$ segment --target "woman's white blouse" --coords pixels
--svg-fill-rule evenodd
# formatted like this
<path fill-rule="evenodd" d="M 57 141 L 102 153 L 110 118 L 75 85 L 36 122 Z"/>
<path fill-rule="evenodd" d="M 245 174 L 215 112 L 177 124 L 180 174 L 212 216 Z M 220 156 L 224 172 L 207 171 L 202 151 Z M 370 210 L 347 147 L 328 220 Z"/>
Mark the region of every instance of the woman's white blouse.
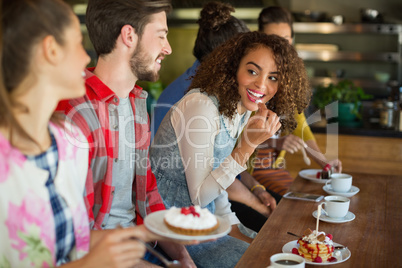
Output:
<path fill-rule="evenodd" d="M 232 224 L 239 223 L 237 218 L 230 208 L 230 204 L 228 200 L 226 189 L 233 183 L 236 176 L 247 168 L 240 165 L 230 155 L 223 161 L 219 167 L 213 170 L 213 161 L 215 145 L 215 138 L 220 129 L 220 115 L 217 108 L 209 97 L 201 93 L 193 93 L 185 96 L 174 111 L 172 111 L 171 122 L 176 134 L 179 148 L 185 170 L 185 174 L 192 203 L 204 207 L 215 200 L 216 211 L 216 215 L 224 216 L 228 218 Z M 224 124 L 231 137 L 236 137 L 243 129 L 248 120 L 251 112 L 247 111 L 244 123 L 240 125 L 242 116 L 237 113 L 231 121 L 229 118 L 224 117 Z"/>

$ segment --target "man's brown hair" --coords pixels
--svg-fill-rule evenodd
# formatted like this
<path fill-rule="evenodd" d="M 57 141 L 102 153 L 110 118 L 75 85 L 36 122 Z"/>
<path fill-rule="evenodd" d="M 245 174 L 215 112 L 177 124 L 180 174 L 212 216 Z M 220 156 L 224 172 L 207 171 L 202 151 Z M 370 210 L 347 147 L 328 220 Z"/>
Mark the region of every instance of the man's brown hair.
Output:
<path fill-rule="evenodd" d="M 168 14 L 172 8 L 170 0 L 89 0 L 86 15 L 86 24 L 91 41 L 98 56 L 111 53 L 115 46 L 116 41 L 121 32 L 121 28 L 125 25 L 131 25 L 135 30 L 138 36 L 141 37 L 145 27 L 150 21 L 150 16 L 157 13 L 165 11 Z"/>

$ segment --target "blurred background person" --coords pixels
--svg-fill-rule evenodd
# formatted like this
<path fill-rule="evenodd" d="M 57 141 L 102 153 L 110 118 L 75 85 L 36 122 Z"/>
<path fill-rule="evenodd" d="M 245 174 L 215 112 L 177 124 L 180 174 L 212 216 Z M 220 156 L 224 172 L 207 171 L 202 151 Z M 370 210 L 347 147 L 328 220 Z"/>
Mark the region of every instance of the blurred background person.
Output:
<path fill-rule="evenodd" d="M 71 98 L 61 103 L 57 108 L 79 127 L 90 142 L 88 174 L 84 196 L 92 229 L 97 230 L 141 225 L 148 214 L 165 209 L 157 187 L 155 178 L 150 168 L 148 154 L 150 138 L 149 129 L 149 119 L 146 109 L 147 92 L 136 84 L 138 80 L 154 81 L 158 79 L 163 58 L 172 53 L 168 38 L 167 14 L 171 9 L 171 0 L 163 0 L 144 1 L 138 0 L 89 0 L 86 12 L 86 24 L 91 41 L 98 56 L 96 66 L 85 70 L 85 78 L 86 94 L 79 98 Z M 178 260 L 186 267 L 195 267 L 194 263 L 183 245 L 160 240 L 155 249 L 165 252 L 172 260 Z M 141 265 L 162 265 L 159 259 L 147 252 Z"/>
<path fill-rule="evenodd" d="M 90 231 L 87 212 L 83 197 L 88 167 L 88 146 L 85 137 L 78 128 L 63 121 L 54 114 L 54 110 L 61 99 L 81 97 L 85 92 L 83 72 L 90 60 L 83 47 L 79 21 L 67 4 L 59 0 L 2 0 L 1 36 L 0 112 L 0 267 L 52 267 L 62 265 L 66 267 L 131 267 L 137 263 L 145 253 L 145 248 L 141 243 L 130 238 L 135 237 L 147 241 L 162 238 L 149 232 L 144 226 L 110 231 Z"/>
<path fill-rule="evenodd" d="M 272 166 L 280 154 L 283 158 L 286 152 L 294 153 L 305 147 L 307 154 L 323 168 L 328 164 L 332 166 L 335 172 L 342 172 L 342 164 L 339 159 L 327 160 L 325 156 L 321 152 L 317 144 L 313 134 L 307 123 L 304 112 L 295 115 L 297 123 L 297 127 L 293 132 L 289 133 L 282 132 L 282 135 L 277 139 L 269 139 L 263 147 L 258 149 L 254 162 L 252 174 L 255 178 L 258 181 L 268 189 L 281 195 L 286 193 L 294 179 L 286 169 L 284 169 L 282 163 L 277 167 Z M 293 44 L 294 33 L 293 28 L 293 21 L 291 13 L 287 10 L 278 6 L 272 6 L 263 9 L 260 13 L 258 19 L 258 31 L 268 34 L 274 34 L 284 38 L 291 44 Z M 280 161 L 284 159 L 277 159 Z"/>

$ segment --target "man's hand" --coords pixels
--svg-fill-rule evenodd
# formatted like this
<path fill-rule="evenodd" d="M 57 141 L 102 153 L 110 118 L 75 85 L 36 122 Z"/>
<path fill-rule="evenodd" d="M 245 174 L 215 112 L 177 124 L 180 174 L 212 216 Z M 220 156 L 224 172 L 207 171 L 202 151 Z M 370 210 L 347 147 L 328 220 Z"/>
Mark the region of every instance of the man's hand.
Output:
<path fill-rule="evenodd" d="M 241 179 L 240 181 L 236 179 L 234 183 L 227 189 L 229 195 L 229 199 L 235 201 L 242 203 L 252 208 L 260 213 L 265 216 L 268 217 L 272 211 L 276 208 L 276 200 L 265 190 L 261 187 L 254 187 L 254 186 L 260 184 L 255 179 L 248 171 L 241 172 Z M 249 190 L 253 188 L 253 193 Z"/>
<path fill-rule="evenodd" d="M 277 206 L 275 198 L 270 195 L 267 191 L 260 187 L 255 187 L 253 191 L 253 194 L 258 197 L 258 198 L 262 204 L 268 207 L 273 211 L 276 207 Z"/>

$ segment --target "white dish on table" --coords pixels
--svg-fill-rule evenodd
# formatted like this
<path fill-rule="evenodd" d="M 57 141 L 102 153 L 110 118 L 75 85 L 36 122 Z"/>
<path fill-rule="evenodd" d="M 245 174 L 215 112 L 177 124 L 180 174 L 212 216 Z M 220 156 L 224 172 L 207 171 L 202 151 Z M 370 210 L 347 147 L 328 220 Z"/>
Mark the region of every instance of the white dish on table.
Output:
<path fill-rule="evenodd" d="M 324 262 L 320 263 L 309 261 L 305 259 L 306 264 L 315 265 L 330 265 L 342 263 L 350 258 L 351 254 L 350 250 L 347 248 L 343 248 L 345 249 L 335 250 L 333 256 L 338 259 L 336 260 L 338 261 L 328 262 Z M 292 253 L 292 249 L 294 248 L 298 248 L 299 246 L 296 239 L 287 243 L 283 246 L 282 251 L 284 253 Z M 344 246 L 340 244 L 333 242 L 334 247 L 339 246 Z M 337 253 L 338 254 L 340 255 L 338 257 Z"/>
<path fill-rule="evenodd" d="M 163 210 L 154 212 L 146 216 L 144 220 L 144 225 L 151 231 L 161 236 L 177 240 L 188 241 L 202 241 L 220 238 L 226 235 L 231 231 L 231 224 L 221 217 L 220 216 L 216 216 L 218 220 L 219 224 L 218 228 L 214 231 L 207 235 L 195 236 L 179 234 L 174 232 L 167 227 L 164 222 L 164 216 L 167 210 Z"/>
<path fill-rule="evenodd" d="M 323 179 L 315 177 L 317 176 L 317 172 L 322 172 L 322 169 L 304 169 L 306 170 L 302 170 L 299 172 L 299 176 L 305 179 L 312 181 L 316 183 L 320 183 L 324 184 L 329 180 L 327 179 Z"/>

